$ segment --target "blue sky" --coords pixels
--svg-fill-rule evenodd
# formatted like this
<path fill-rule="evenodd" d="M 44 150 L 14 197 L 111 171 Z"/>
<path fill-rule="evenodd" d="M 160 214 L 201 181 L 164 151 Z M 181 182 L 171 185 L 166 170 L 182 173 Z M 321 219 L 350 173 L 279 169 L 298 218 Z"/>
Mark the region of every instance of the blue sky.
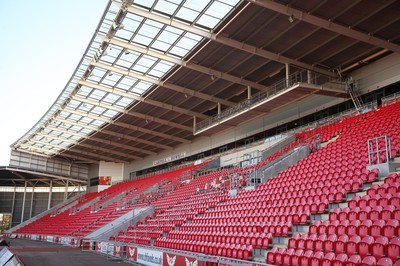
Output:
<path fill-rule="evenodd" d="M 107 4 L 108 0 L 74 0 L 62 1 L 40 0 L 30 1 L 0 0 L 0 20 L 2 39 L 0 45 L 0 166 L 9 165 L 10 145 L 17 140 L 31 128 L 45 113 L 60 94 L 79 62 L 98 24 Z"/>

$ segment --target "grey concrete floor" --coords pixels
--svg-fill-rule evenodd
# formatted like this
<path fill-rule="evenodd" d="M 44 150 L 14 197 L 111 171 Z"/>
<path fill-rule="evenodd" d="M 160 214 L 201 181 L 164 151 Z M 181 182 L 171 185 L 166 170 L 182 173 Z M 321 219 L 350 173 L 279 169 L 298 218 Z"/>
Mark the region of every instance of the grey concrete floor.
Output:
<path fill-rule="evenodd" d="M 46 242 L 23 239 L 7 239 L 10 243 L 10 250 L 19 257 L 22 262 L 27 266 L 78 266 L 89 265 L 98 266 L 109 265 L 111 266 L 133 265 L 122 261 L 116 261 L 105 256 L 87 251 L 82 251 L 81 249 L 77 248 L 68 247 L 57 244 Z"/>

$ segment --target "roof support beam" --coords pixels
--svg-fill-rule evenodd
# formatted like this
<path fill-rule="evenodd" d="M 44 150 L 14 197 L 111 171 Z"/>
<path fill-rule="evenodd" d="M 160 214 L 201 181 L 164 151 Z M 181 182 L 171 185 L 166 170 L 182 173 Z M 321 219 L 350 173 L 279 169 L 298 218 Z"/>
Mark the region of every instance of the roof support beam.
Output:
<path fill-rule="evenodd" d="M 83 151 L 78 149 L 75 149 L 71 150 L 64 150 L 66 151 L 59 153 L 63 156 L 69 156 L 65 155 L 69 152 L 85 155 L 90 157 L 98 159 L 99 161 L 102 160 L 110 162 L 126 163 L 127 161 L 122 160 L 107 156 L 103 155 L 99 155 L 98 153 L 93 152 Z M 77 147 L 79 147 L 78 145 Z"/>
<path fill-rule="evenodd" d="M 64 154 L 68 151 L 64 151 L 59 154 L 58 154 L 53 157 L 57 156 L 64 157 L 73 158 L 76 163 L 78 159 L 80 163 L 87 163 L 98 164 L 99 162 L 99 160 L 89 159 L 86 157 L 79 156 L 77 155 L 71 156 L 67 156 Z M 68 160 L 69 159 L 63 158 L 64 159 Z"/>
<path fill-rule="evenodd" d="M 117 73 L 137 79 L 146 81 L 165 88 L 192 96 L 197 97 L 201 99 L 211 101 L 216 103 L 220 102 L 221 103 L 232 107 L 235 103 L 228 101 L 227 100 L 210 95 L 184 87 L 168 82 L 161 81 L 151 77 L 137 73 L 133 71 L 129 71 L 118 67 L 113 66 L 100 62 L 92 61 L 91 65 L 105 69 Z M 136 45 L 126 44 L 127 47 L 131 47 L 128 49 L 137 49 Z M 132 94 L 126 93 L 128 97 L 132 98 Z M 212 75 L 212 73 L 208 71 L 206 74 Z M 143 49 L 146 51 L 150 51 L 151 50 Z M 120 43 L 124 43 L 122 41 L 118 41 Z M 156 52 L 151 52 L 157 54 L 160 54 Z M 116 41 L 118 40 L 113 40 L 111 41 Z M 216 76 L 218 74 L 214 74 Z M 264 86 L 261 87 L 265 88 Z"/>
<path fill-rule="evenodd" d="M 213 75 L 218 78 L 222 79 L 245 86 L 250 86 L 261 90 L 266 89 L 264 85 L 254 82 L 232 75 L 206 67 L 187 61 L 154 51 L 132 43 L 127 43 L 123 41 L 112 38 L 108 42 L 126 49 L 145 54 L 179 65 L 198 72 L 209 75 Z M 231 102 L 225 103 L 226 101 L 203 93 L 202 97 L 197 96 L 207 100 L 211 100 L 217 103 L 220 102 L 231 107 L 234 103 Z M 169 88 L 167 83 L 167 85 L 163 85 L 164 87 Z M 198 94 L 198 92 L 186 89 Z M 223 100 L 224 102 L 220 101 Z"/>
<path fill-rule="evenodd" d="M 142 160 L 143 158 L 138 156 L 132 155 L 125 153 L 120 152 L 110 149 L 105 148 L 98 146 L 88 144 L 80 142 L 78 145 L 84 147 L 88 148 L 105 152 L 117 155 L 122 157 L 129 158 L 136 160 Z"/>
<path fill-rule="evenodd" d="M 5 170 L 15 172 L 26 173 L 34 175 L 39 175 L 43 177 L 47 177 L 52 179 L 55 180 L 67 180 L 75 182 L 83 183 L 87 183 L 87 180 L 79 179 L 68 177 L 55 175 L 51 174 L 43 173 L 40 172 L 40 173 L 30 170 L 26 170 L 17 168 L 10 167 L 6 167 Z"/>
<path fill-rule="evenodd" d="M 62 119 L 57 117 L 56 119 L 57 121 L 65 123 L 69 125 L 75 125 L 81 127 L 82 127 L 93 130 L 100 130 L 94 126 L 90 125 L 88 125 L 79 121 L 75 122 L 74 122 L 70 120 Z M 69 108 L 66 108 L 65 111 L 71 112 L 71 113 L 80 115 L 84 115 L 84 113 L 77 110 L 69 110 Z M 78 134 L 72 130 L 67 130 L 63 131 L 62 129 L 59 129 L 61 132 L 65 132 L 69 134 L 76 134 L 74 135 Z M 56 127 L 49 127 L 49 129 L 55 130 L 59 128 Z M 91 118 L 91 115 L 86 116 L 90 118 Z M 79 134 L 78 136 L 80 136 Z"/>
<path fill-rule="evenodd" d="M 28 183 L 33 187 L 35 187 L 35 185 L 20 173 L 15 171 L 12 171 L 12 173 L 22 179 L 26 182 Z"/>
<path fill-rule="evenodd" d="M 208 116 L 201 113 L 195 112 L 182 108 L 172 105 L 157 101 L 147 98 L 145 98 L 133 95 L 134 94 L 127 94 L 131 96 L 123 95 L 121 95 L 126 93 L 115 90 L 114 89 L 110 87 L 106 87 L 98 84 L 86 81 L 80 80 L 79 84 L 92 88 L 101 90 L 106 92 L 113 93 L 114 93 L 121 96 L 129 97 L 138 101 L 145 103 L 171 111 L 174 111 L 182 114 L 199 117 L 203 119 L 207 119 L 209 117 Z M 110 105 L 106 105 L 102 103 L 98 102 L 96 102 L 98 103 L 93 105 L 104 107 L 109 109 L 113 109 L 115 110 L 116 108 Z M 124 110 L 119 108 L 118 107 L 118 112 L 124 112 Z M 109 71 L 113 71 L 111 68 L 115 68 L 110 66 L 110 67 Z"/>
<path fill-rule="evenodd" d="M 111 118 L 109 117 L 98 115 L 89 112 L 85 112 L 78 109 L 74 109 L 70 107 L 65 107 L 64 110 L 69 113 L 81 115 L 81 116 L 96 120 L 107 123 L 109 123 L 111 122 Z M 60 121 L 66 121 L 65 123 L 69 124 L 68 123 L 72 124 L 74 123 L 70 120 L 63 119 L 56 117 L 55 120 Z M 86 99 L 79 96 L 74 96 L 72 97 L 78 101 L 79 101 L 78 98 L 84 99 Z M 84 103 L 88 103 L 94 105 L 93 103 L 96 103 L 96 101 L 91 101 L 91 103 L 87 102 Z M 120 110 L 119 108 L 115 108 L 115 107 L 111 110 Z M 94 129 L 98 127 L 95 126 L 92 126 L 90 127 Z M 99 106 L 101 105 L 97 105 L 95 106 Z"/>
<path fill-rule="evenodd" d="M 113 131 L 102 129 L 104 128 L 96 128 L 92 126 L 79 122 L 72 123 L 71 121 L 63 120 L 58 119 L 58 120 L 63 121 L 70 124 L 90 129 L 106 134 L 106 135 L 115 136 L 115 133 L 109 133 Z M 168 146 L 159 144 L 140 139 L 137 139 L 137 142 L 146 144 L 161 148 L 168 147 L 167 149 L 169 149 L 172 147 Z M 157 154 L 146 150 L 136 148 L 135 152 L 136 151 L 147 154 L 152 155 Z M 80 115 L 84 115 L 86 114 L 77 110 L 69 110 L 68 108 L 68 112 L 69 112 Z M 94 137 L 88 136 L 87 139 L 91 139 Z M 88 114 L 87 117 L 92 118 L 92 116 Z"/>
<path fill-rule="evenodd" d="M 117 147 L 122 149 L 129 150 L 136 152 L 138 152 L 150 155 L 156 155 L 157 153 L 146 150 L 141 149 L 137 148 L 127 145 L 121 144 L 117 142 L 109 140 L 105 140 L 97 137 L 91 137 L 90 140 L 93 141 L 109 145 Z"/>
<path fill-rule="evenodd" d="M 49 157 L 53 155 L 54 151 L 47 149 L 39 147 L 32 146 L 31 144 L 25 143 L 21 143 L 19 146 L 18 150 L 29 153 L 34 154 L 35 154 L 34 150 L 35 152 L 36 150 L 36 155 L 45 156 Z M 27 142 L 32 142 L 36 143 L 38 141 L 34 140 L 30 140 Z M 64 148 L 65 150 L 65 147 Z"/>
<path fill-rule="evenodd" d="M 139 152 L 145 154 L 152 155 L 156 155 L 157 153 L 142 149 L 133 147 L 131 146 L 121 144 L 117 142 L 112 141 L 99 138 L 94 136 L 90 136 L 75 134 L 76 135 L 85 139 L 113 146 L 125 149 L 126 150 L 130 150 L 135 152 Z M 85 124 L 76 122 L 77 123 L 71 123 L 74 125 L 83 127 L 91 129 L 92 127 Z M 54 127 L 48 127 L 49 129 L 61 132 L 66 132 L 61 129 Z M 37 133 L 40 135 L 46 136 L 48 136 L 42 133 Z M 72 134 L 69 129 L 69 131 L 66 131 L 67 133 Z M 67 139 L 61 139 L 67 141 L 69 140 Z M 65 120 L 65 121 L 70 123 L 70 121 Z"/>
<path fill-rule="evenodd" d="M 128 115 L 146 120 L 169 126 L 173 128 L 178 128 L 187 131 L 192 131 L 191 127 L 188 127 L 184 125 L 169 121 L 165 120 L 152 116 L 151 116 L 128 110 L 124 110 L 123 113 Z M 87 117 L 93 119 L 103 121 L 111 124 L 116 123 L 118 122 L 112 121 L 111 121 L 102 117 L 83 112 L 69 108 L 65 108 L 65 110 L 71 113 L 76 114 Z M 79 126 L 81 126 L 86 125 L 84 127 L 97 131 L 101 131 L 102 130 L 95 127 L 83 124 L 79 124 Z M 55 121 L 64 122 L 68 124 L 75 124 L 71 122 L 71 121 L 63 119 L 57 117 Z M 71 131 L 70 134 L 72 134 Z"/>
<path fill-rule="evenodd" d="M 74 151 L 64 151 L 59 154 L 58 155 L 58 156 L 70 158 L 75 159 L 81 160 L 82 162 L 99 163 L 100 160 L 97 157 L 96 160 L 92 159 L 90 159 L 86 158 L 88 157 L 83 157 L 78 155 L 72 154 L 70 152 L 75 153 L 75 149 Z M 94 156 L 91 156 L 87 154 L 85 155 L 92 157 L 90 158 L 94 158 Z"/>
<path fill-rule="evenodd" d="M 51 138 L 57 140 L 71 143 L 73 146 L 72 146 L 68 149 L 71 149 L 75 146 L 77 145 L 92 149 L 99 150 L 113 154 L 120 156 L 126 157 L 127 158 L 131 158 L 137 160 L 139 160 L 144 159 L 138 156 L 131 155 L 113 150 L 111 149 L 106 149 L 99 146 L 90 145 L 82 142 L 90 137 L 84 137 L 84 139 L 79 142 L 76 142 L 72 140 L 68 139 L 51 136 Z M 42 133 L 38 133 L 38 135 L 46 137 L 48 137 L 48 135 Z"/>
<path fill-rule="evenodd" d="M 163 149 L 168 150 L 172 150 L 173 148 L 173 147 L 157 143 L 150 141 L 144 140 L 136 137 L 130 136 L 125 134 L 117 133 L 116 132 L 104 129 L 101 132 L 118 137 L 122 139 L 125 139 L 137 142 L 139 142 L 155 147 L 153 146 Z"/>
<path fill-rule="evenodd" d="M 48 150 L 41 149 L 39 148 L 35 148 L 22 143 L 23 144 L 19 144 L 17 148 L 13 148 L 11 149 L 16 150 L 22 152 L 36 155 L 48 158 L 52 156 Z"/>
<path fill-rule="evenodd" d="M 297 60 L 275 53 L 254 46 L 238 41 L 198 28 L 192 26 L 176 20 L 159 15 L 155 13 L 144 10 L 139 9 L 132 6 L 128 6 L 127 11 L 134 14 L 174 27 L 181 29 L 222 44 L 247 52 L 268 59 L 285 64 L 292 64 L 302 68 L 314 71 L 323 74 L 330 76 L 336 77 L 336 74 L 325 69 L 301 62 Z"/>
<path fill-rule="evenodd" d="M 183 143 L 191 143 L 191 141 L 183 138 L 177 137 L 160 132 L 155 131 L 145 128 L 118 121 L 119 120 L 113 121 L 108 120 L 110 119 L 105 119 L 101 116 L 93 115 L 90 113 L 81 112 L 81 111 L 73 109 L 67 107 L 65 110 L 74 114 L 79 115 L 93 119 L 103 121 L 107 123 L 134 130 L 149 134 L 163 138 L 172 140 L 177 141 Z M 71 134 L 78 135 L 78 133 L 70 132 L 67 133 Z M 99 129 L 95 130 L 99 132 Z"/>
<path fill-rule="evenodd" d="M 93 119 L 102 121 L 125 128 L 131 129 L 156 136 L 176 141 L 183 143 L 190 143 L 191 141 L 181 138 L 173 136 L 163 133 L 155 131 L 149 129 L 136 126 L 127 123 L 116 121 L 110 121 L 109 119 L 105 119 L 99 116 L 93 115 L 89 113 L 79 112 L 81 111 L 69 108 L 65 108 L 66 111 L 79 115 Z M 74 133 L 68 132 L 72 135 Z"/>
<path fill-rule="evenodd" d="M 335 32 L 348 37 L 354 39 L 376 46 L 383 48 L 388 49 L 394 52 L 400 53 L 400 46 L 389 41 L 378 38 L 371 35 L 353 29 L 333 22 L 307 13 L 287 6 L 274 1 L 268 0 L 246 0 L 260 6 L 288 16 L 293 16 L 294 19 L 297 19 L 333 32 Z"/>
<path fill-rule="evenodd" d="M 151 130 L 126 123 L 117 121 L 116 122 L 112 122 L 112 124 L 125 128 L 142 132 L 148 134 L 161 137 L 167 139 L 173 140 L 181 143 L 185 143 L 187 144 L 192 142 L 188 140 L 183 138 L 177 137 L 163 133 Z"/>
<path fill-rule="evenodd" d="M 181 124 L 170 121 L 165 120 L 157 117 L 144 114 L 130 110 L 128 110 L 126 114 L 139 118 L 144 119 L 148 121 L 155 122 L 160 124 L 169 126 L 173 128 L 176 128 L 187 131 L 192 132 L 192 128 Z"/>

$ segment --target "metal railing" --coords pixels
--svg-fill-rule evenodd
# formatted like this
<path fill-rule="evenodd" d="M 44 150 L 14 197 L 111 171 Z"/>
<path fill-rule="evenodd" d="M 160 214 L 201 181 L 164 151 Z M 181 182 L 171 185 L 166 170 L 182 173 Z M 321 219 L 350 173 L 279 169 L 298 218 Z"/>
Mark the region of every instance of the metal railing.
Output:
<path fill-rule="evenodd" d="M 276 176 L 280 172 L 287 169 L 292 165 L 296 163 L 300 160 L 308 156 L 310 152 L 309 145 L 302 145 L 295 148 L 284 155 L 269 163 L 265 166 L 253 172 L 251 178 L 256 180 L 260 179 L 260 182 L 263 183 L 267 181 L 270 178 Z"/>
<path fill-rule="evenodd" d="M 389 162 L 392 158 L 391 150 L 392 152 L 391 140 L 390 136 L 385 135 L 379 137 L 373 138 L 368 140 L 368 153 L 369 165 L 374 165 Z"/>
<path fill-rule="evenodd" d="M 131 225 L 135 225 L 139 220 L 143 220 L 148 216 L 152 216 L 154 213 L 154 208 L 153 206 L 150 206 L 146 207 L 138 213 L 133 215 L 130 219 L 125 220 L 122 222 L 113 226 L 95 237 L 91 239 L 98 240 L 104 240 L 108 241 L 110 236 L 112 235 L 117 236 L 120 231 L 122 230 L 126 231 L 129 226 Z M 114 224 L 114 221 L 109 222 Z M 92 235 L 95 231 L 91 233 Z"/>
<path fill-rule="evenodd" d="M 398 92 L 393 94 L 392 94 L 382 98 L 381 101 L 382 99 L 382 105 L 385 106 L 390 104 L 395 103 L 400 101 L 400 92 Z"/>
<path fill-rule="evenodd" d="M 351 108 L 351 109 L 343 111 L 339 113 L 314 121 L 293 129 L 289 130 L 283 133 L 293 134 L 301 132 L 306 130 L 309 129 L 311 130 L 321 126 L 334 124 L 342 120 L 342 119 L 352 117 L 358 115 L 356 108 Z M 372 110 L 377 108 L 377 101 L 373 101 L 362 105 L 361 109 L 361 113 L 364 113 Z"/>
<path fill-rule="evenodd" d="M 244 100 L 236 105 L 226 109 L 220 113 L 215 115 L 196 124 L 195 133 L 204 129 L 211 126 L 216 123 L 234 116 L 256 105 L 261 102 L 266 100 L 286 89 L 303 82 L 310 84 L 317 85 L 324 85 L 328 87 L 343 90 L 344 93 L 346 90 L 346 83 L 338 78 L 334 78 L 326 76 L 312 72 L 303 71 L 301 72 L 296 72 L 290 75 L 289 75 L 288 79 L 283 79 L 277 82 L 270 86 L 265 90 L 254 94 L 251 98 Z"/>

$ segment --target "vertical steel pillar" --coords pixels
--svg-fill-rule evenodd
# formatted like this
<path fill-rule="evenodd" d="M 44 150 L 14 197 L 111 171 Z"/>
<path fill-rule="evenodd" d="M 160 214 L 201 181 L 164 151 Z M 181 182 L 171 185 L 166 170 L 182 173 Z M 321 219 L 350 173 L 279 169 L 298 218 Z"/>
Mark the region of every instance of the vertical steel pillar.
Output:
<path fill-rule="evenodd" d="M 25 181 L 24 191 L 22 205 L 21 220 L 21 224 L 24 220 L 24 213 L 25 209 L 26 193 L 27 185 L 27 181 Z"/>
<path fill-rule="evenodd" d="M 34 197 L 34 191 L 35 187 L 32 187 L 31 201 L 30 208 L 30 212 L 29 219 L 32 218 L 33 203 Z"/>
<path fill-rule="evenodd" d="M 51 207 L 52 193 L 53 184 L 53 180 L 50 180 L 49 194 L 48 199 L 48 204 L 47 209 L 48 211 Z"/>
<path fill-rule="evenodd" d="M 286 74 L 286 87 L 289 87 L 290 85 L 289 81 L 290 71 L 290 66 L 289 64 L 285 64 Z"/>

